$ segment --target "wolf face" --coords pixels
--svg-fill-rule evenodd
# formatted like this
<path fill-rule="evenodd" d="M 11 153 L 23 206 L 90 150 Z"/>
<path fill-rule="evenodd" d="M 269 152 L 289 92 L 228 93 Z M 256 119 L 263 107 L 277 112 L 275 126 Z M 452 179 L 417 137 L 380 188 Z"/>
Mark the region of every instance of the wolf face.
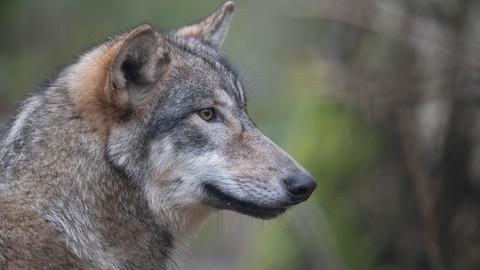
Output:
<path fill-rule="evenodd" d="M 284 212 L 288 207 L 306 200 L 317 186 L 309 173 L 257 129 L 247 114 L 245 93 L 239 80 L 218 50 L 227 31 L 234 7 L 232 2 L 227 2 L 215 13 L 200 23 L 169 33 L 158 33 L 147 25 L 143 25 L 84 56 L 83 63 L 67 71 L 67 76 L 84 76 L 91 86 L 73 85 L 69 89 L 83 88 L 78 91 L 72 90 L 73 99 L 79 109 L 105 139 L 105 156 L 113 166 L 143 187 L 145 195 L 151 208 L 159 214 L 180 217 L 184 215 L 200 215 L 215 209 L 227 209 L 260 218 L 272 218 Z M 92 66 L 99 67 L 106 74 L 102 76 Z M 85 88 L 92 89 L 90 93 L 85 93 Z M 91 58 L 97 63 L 91 65 Z"/>

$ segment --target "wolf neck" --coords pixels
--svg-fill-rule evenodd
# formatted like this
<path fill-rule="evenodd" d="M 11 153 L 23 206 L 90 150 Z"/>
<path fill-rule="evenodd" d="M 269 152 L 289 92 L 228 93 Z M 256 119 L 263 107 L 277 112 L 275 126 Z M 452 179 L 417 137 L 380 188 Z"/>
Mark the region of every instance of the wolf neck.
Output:
<path fill-rule="evenodd" d="M 104 158 L 104 146 L 100 143 L 101 139 L 94 129 L 85 123 L 84 119 L 72 110 L 69 98 L 62 89 L 51 88 L 41 95 L 33 96 L 23 107 L 0 144 L 0 177 L 2 193 L 22 200 L 20 204 L 36 211 L 52 226 L 52 230 L 60 233 L 65 239 L 66 245 L 81 258 L 88 262 L 106 269 L 167 269 L 179 235 L 188 228 L 183 224 L 179 225 L 184 220 L 176 220 L 180 215 L 160 216 L 152 212 L 145 197 L 143 190 L 111 166 Z M 167 208 L 164 213 L 172 213 Z"/>

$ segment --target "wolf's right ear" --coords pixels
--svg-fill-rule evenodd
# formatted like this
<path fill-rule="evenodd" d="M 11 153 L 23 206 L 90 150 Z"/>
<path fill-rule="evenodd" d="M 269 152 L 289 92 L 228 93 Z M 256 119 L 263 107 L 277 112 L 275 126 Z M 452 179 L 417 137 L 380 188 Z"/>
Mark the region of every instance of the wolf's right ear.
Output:
<path fill-rule="evenodd" d="M 145 92 L 153 83 L 157 82 L 168 69 L 170 60 L 169 56 L 165 52 L 159 45 L 159 34 L 155 32 L 150 25 L 141 25 L 130 32 L 115 45 L 119 47 L 114 53 L 109 63 L 107 87 L 111 101 L 119 105 L 132 104 L 132 102 L 142 100 L 149 95 Z"/>
<path fill-rule="evenodd" d="M 193 37 L 202 40 L 207 43 L 217 48 L 221 47 L 222 44 L 228 32 L 229 26 L 233 16 L 235 6 L 233 1 L 227 1 L 216 11 L 211 15 L 199 23 L 181 28 L 177 31 L 177 35 Z"/>

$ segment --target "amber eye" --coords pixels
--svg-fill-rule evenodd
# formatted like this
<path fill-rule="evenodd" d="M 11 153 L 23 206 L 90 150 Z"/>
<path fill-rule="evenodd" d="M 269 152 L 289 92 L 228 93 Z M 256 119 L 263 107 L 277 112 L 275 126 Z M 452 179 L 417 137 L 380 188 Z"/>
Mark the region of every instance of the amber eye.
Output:
<path fill-rule="evenodd" d="M 208 122 L 214 120 L 216 115 L 214 108 L 203 108 L 198 111 L 198 115 L 204 120 Z"/>

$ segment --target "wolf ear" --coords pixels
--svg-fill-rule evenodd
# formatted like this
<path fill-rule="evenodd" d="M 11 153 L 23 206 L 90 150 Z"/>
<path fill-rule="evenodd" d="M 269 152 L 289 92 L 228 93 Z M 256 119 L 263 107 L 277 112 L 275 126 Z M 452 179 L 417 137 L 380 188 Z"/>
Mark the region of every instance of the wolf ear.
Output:
<path fill-rule="evenodd" d="M 116 103 L 121 102 L 130 102 L 145 98 L 145 91 L 148 86 L 158 81 L 168 68 L 170 60 L 168 56 L 159 46 L 159 36 L 150 25 L 141 25 L 130 32 L 118 42 L 118 48 L 111 59 L 109 67 L 108 86 L 111 92 L 111 96 Z"/>
<path fill-rule="evenodd" d="M 178 30 L 176 34 L 180 35 L 194 37 L 202 40 L 217 48 L 221 47 L 227 33 L 234 11 L 234 1 L 228 1 L 223 4 L 217 11 L 202 21 L 196 24 L 184 27 Z"/>

